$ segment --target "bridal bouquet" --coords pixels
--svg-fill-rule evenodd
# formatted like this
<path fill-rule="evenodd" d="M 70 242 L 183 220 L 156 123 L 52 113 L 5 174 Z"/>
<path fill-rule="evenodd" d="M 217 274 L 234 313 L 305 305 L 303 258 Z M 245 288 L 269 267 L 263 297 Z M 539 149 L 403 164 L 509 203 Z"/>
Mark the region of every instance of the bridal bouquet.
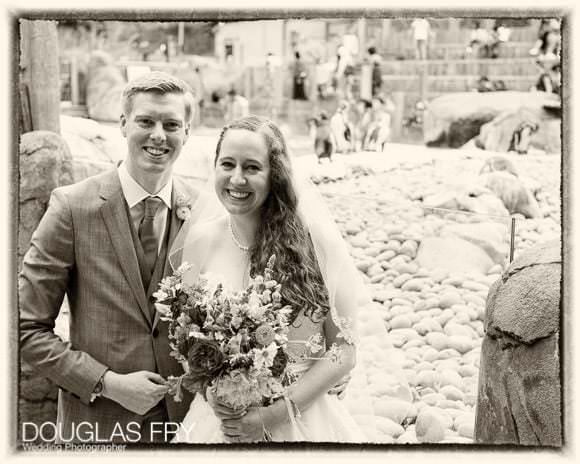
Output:
<path fill-rule="evenodd" d="M 281 286 L 273 277 L 274 256 L 271 256 L 263 276 L 252 278 L 247 289 L 235 293 L 226 291 L 221 283 L 212 281 L 211 276 L 203 275 L 193 284 L 186 284 L 184 276 L 190 267 L 186 262 L 176 270 L 174 274 L 163 279 L 158 290 L 154 295 L 157 301 L 155 305 L 163 321 L 168 321 L 171 353 L 184 367 L 185 373 L 178 377 L 170 377 L 171 393 L 177 402 L 182 400 L 182 387 L 193 393 L 201 393 L 204 397 L 209 386 L 219 401 L 235 409 L 243 408 L 278 398 L 283 394 L 286 368 L 288 361 L 286 351 L 290 306 L 282 306 L 280 290 Z"/>

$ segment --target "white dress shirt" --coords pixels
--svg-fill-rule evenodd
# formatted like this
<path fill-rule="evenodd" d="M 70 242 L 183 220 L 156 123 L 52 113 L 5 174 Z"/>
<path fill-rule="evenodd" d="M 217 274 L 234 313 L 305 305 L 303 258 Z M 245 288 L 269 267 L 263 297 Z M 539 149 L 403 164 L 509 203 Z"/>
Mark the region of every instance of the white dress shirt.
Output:
<path fill-rule="evenodd" d="M 126 168 L 125 163 L 122 163 L 118 168 L 118 173 L 123 193 L 126 201 L 129 207 L 133 228 L 138 232 L 140 223 L 143 219 L 145 211 L 145 207 L 143 200 L 150 196 L 156 196 L 161 198 L 162 202 L 155 214 L 153 227 L 155 234 L 158 239 L 158 252 L 160 251 L 167 224 L 167 211 L 171 209 L 171 199 L 173 182 L 172 178 L 156 193 L 152 195 L 144 189 L 133 179 Z"/>

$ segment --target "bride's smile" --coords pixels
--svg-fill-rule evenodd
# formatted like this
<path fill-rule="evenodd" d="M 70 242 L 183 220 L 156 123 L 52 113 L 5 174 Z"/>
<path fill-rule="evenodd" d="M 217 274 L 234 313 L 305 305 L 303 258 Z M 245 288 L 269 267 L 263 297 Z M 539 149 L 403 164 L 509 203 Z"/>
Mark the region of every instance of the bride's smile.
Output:
<path fill-rule="evenodd" d="M 266 142 L 262 134 L 242 129 L 234 129 L 227 132 L 222 142 L 220 151 L 216 161 L 215 189 L 222 203 L 230 214 L 237 215 L 253 216 L 257 213 L 269 194 L 270 186 L 270 164 Z"/>

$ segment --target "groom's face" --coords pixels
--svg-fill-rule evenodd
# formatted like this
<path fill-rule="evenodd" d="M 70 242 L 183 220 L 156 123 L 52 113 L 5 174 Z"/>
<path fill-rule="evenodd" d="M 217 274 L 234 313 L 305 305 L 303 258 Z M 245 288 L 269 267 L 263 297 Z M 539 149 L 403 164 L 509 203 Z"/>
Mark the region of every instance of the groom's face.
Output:
<path fill-rule="evenodd" d="M 186 118 L 186 96 L 178 93 L 164 93 L 142 92 L 133 96 L 129 113 L 121 115 L 121 131 L 127 139 L 128 149 L 127 165 L 130 172 L 134 177 L 157 175 L 161 176 L 170 171 L 182 148 L 189 134 L 189 124 Z"/>

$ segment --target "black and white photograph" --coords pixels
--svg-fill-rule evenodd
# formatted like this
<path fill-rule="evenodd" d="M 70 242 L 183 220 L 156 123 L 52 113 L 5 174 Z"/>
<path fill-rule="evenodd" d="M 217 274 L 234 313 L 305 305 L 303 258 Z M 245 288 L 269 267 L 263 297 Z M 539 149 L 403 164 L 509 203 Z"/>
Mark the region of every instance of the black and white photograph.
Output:
<path fill-rule="evenodd" d="M 198 7 L 194 4 L 177 8 L 92 9 L 13 9 L 5 15 L 9 33 L 7 89 L 11 96 L 8 126 L 7 301 L 7 443 L 12 458 L 104 455 L 110 457 L 162 455 L 232 457 L 272 451 L 282 458 L 345 456 L 389 460 L 461 458 L 493 460 L 568 459 L 574 456 L 573 323 L 571 291 L 572 117 L 573 9 L 565 6 L 437 9 L 382 6 L 320 9 Z"/>

